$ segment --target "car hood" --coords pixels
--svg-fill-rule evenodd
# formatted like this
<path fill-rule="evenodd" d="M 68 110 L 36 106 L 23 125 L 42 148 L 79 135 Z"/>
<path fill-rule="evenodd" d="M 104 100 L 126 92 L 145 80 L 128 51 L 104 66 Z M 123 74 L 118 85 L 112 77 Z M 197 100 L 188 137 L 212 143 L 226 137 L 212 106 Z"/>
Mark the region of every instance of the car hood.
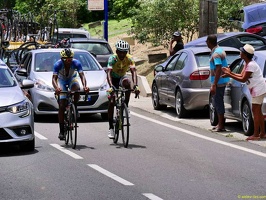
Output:
<path fill-rule="evenodd" d="M 89 86 L 91 90 L 98 90 L 100 86 L 102 86 L 105 81 L 106 83 L 106 74 L 104 70 L 99 70 L 101 71 L 84 71 L 84 74 L 86 78 L 87 82 L 87 86 Z M 38 72 L 40 73 L 35 73 L 35 80 L 37 79 L 44 82 L 46 84 L 51 87 L 53 87 L 52 84 L 52 78 L 53 72 Z M 82 88 L 81 80 L 80 83 L 80 84 Z"/>
<path fill-rule="evenodd" d="M 264 3 L 257 3 L 259 4 L 255 4 L 248 6 L 247 6 L 243 8 L 245 16 L 244 17 L 245 19 L 243 25 L 242 23 L 242 28 L 245 29 L 249 28 L 249 27 L 263 23 L 265 23 L 266 21 L 266 11 L 265 13 L 266 4 Z"/>
<path fill-rule="evenodd" d="M 23 95 L 22 91 L 19 86 L 17 86 L 10 88 L 11 87 L 1 88 L 0 87 L 0 92 L 1 96 L 0 101 L 0 107 L 2 107 L 16 104 L 17 103 L 21 102 L 26 99 L 25 98 L 24 93 Z"/>

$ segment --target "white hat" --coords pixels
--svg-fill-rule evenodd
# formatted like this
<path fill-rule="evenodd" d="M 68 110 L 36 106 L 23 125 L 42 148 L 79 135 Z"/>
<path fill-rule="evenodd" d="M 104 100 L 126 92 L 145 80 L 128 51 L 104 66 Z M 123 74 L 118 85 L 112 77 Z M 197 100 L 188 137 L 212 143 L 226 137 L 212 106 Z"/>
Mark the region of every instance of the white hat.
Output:
<path fill-rule="evenodd" d="M 244 45 L 244 47 L 241 47 L 240 50 L 245 53 L 247 53 L 251 55 L 253 55 L 255 50 L 256 49 L 252 48 L 254 47 L 249 44 L 245 44 L 247 45 Z"/>
<path fill-rule="evenodd" d="M 181 33 L 179 31 L 175 31 L 177 32 L 174 32 L 173 36 L 177 36 L 177 37 L 181 36 Z"/>

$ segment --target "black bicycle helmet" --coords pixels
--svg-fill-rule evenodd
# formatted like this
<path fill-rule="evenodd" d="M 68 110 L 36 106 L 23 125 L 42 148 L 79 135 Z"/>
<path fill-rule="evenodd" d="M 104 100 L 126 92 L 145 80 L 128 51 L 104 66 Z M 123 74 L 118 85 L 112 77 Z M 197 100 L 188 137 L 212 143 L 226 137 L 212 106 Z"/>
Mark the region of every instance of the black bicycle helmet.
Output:
<path fill-rule="evenodd" d="M 60 52 L 61 57 L 64 58 L 73 58 L 74 57 L 74 53 L 73 50 L 72 50 L 68 48 L 64 49 Z"/>
<path fill-rule="evenodd" d="M 115 45 L 117 50 L 122 51 L 129 51 L 129 46 L 128 42 L 124 41 L 125 40 L 120 40 L 115 44 L 117 45 Z"/>

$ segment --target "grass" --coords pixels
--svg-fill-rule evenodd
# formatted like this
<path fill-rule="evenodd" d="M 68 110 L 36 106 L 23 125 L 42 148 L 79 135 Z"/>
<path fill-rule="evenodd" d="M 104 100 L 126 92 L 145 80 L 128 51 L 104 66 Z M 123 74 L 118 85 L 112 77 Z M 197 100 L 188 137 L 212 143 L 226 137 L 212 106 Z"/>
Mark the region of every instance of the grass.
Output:
<path fill-rule="evenodd" d="M 108 20 L 108 37 L 112 37 L 121 34 L 126 33 L 131 30 L 131 25 L 132 25 L 130 20 L 129 19 L 125 19 L 123 20 L 118 21 L 116 20 Z M 101 25 L 99 25 L 93 28 L 89 28 L 89 24 L 93 24 L 94 23 L 84 24 L 84 26 L 83 27 L 89 31 L 92 37 L 103 37 L 104 33 L 103 35 L 104 25 L 104 21 L 101 21 Z"/>

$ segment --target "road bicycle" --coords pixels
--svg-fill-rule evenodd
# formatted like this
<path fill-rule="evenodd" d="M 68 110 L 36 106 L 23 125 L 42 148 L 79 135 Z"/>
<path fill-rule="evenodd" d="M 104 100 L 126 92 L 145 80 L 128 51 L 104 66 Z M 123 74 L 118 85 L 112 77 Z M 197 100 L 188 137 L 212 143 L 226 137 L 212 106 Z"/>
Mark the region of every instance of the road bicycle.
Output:
<path fill-rule="evenodd" d="M 115 98 L 114 113 L 114 137 L 113 141 L 116 145 L 119 137 L 119 132 L 121 132 L 123 144 L 123 145 L 126 149 L 128 147 L 129 139 L 129 129 L 130 125 L 129 118 L 129 111 L 127 106 L 125 102 L 125 93 L 129 91 L 131 92 L 135 90 L 129 89 L 127 89 L 120 87 L 118 89 L 114 89 L 113 94 Z"/>
<path fill-rule="evenodd" d="M 66 100 L 66 107 L 64 115 L 64 133 L 65 143 L 66 145 L 71 144 L 71 146 L 74 150 L 76 148 L 77 138 L 77 127 L 78 129 L 77 120 L 77 113 L 76 108 L 74 104 L 74 94 L 76 93 L 80 93 L 80 91 L 61 91 L 61 94 L 65 94 L 67 95 Z M 59 99 L 57 95 L 58 104 L 59 103 Z M 85 99 L 87 99 L 86 96 L 85 94 Z"/>

